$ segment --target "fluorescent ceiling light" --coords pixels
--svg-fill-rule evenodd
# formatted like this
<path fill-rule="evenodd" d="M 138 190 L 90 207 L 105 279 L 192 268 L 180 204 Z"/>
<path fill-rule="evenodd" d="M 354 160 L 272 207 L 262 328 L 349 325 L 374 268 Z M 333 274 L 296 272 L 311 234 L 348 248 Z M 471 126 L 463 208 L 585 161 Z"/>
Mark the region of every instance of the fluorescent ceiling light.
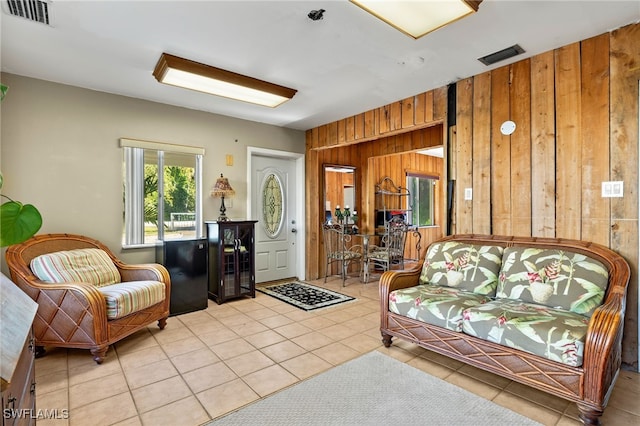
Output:
<path fill-rule="evenodd" d="M 404 33 L 416 39 L 461 18 L 477 11 L 482 0 L 405 0 L 401 1 L 381 0 L 349 0 L 353 3 Z"/>
<path fill-rule="evenodd" d="M 297 91 L 289 88 L 221 69 L 168 54 L 163 52 L 153 72 L 154 77 L 160 82 L 166 84 L 242 101 L 271 107 L 275 107 L 292 98 Z"/>

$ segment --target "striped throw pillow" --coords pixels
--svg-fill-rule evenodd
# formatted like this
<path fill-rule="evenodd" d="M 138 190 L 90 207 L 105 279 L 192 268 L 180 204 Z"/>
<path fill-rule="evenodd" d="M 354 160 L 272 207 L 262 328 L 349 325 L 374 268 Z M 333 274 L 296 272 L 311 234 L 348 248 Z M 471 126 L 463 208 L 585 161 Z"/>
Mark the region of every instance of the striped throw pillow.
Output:
<path fill-rule="evenodd" d="M 107 253 L 101 249 L 89 248 L 49 253 L 32 259 L 30 267 L 35 276 L 44 282 L 51 283 L 85 282 L 98 286 L 110 285 L 121 281 L 120 273 Z"/>

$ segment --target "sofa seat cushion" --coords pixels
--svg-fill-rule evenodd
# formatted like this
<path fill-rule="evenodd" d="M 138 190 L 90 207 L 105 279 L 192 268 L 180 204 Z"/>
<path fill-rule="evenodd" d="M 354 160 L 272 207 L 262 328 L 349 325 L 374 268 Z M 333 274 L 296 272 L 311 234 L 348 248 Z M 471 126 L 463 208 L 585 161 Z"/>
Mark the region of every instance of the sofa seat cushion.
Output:
<path fill-rule="evenodd" d="M 503 247 L 487 245 L 476 245 L 453 241 L 434 243 L 428 248 L 420 279 L 421 284 L 430 284 L 453 287 L 484 295 L 494 296 L 498 282 L 498 277 L 502 262 Z"/>
<path fill-rule="evenodd" d="M 38 256 L 32 259 L 30 263 L 30 268 L 34 275 L 43 282 L 52 283 L 67 283 L 78 282 L 89 283 L 98 286 L 108 285 L 120 282 L 121 278 L 119 271 L 107 253 L 103 250 L 95 248 L 88 248 L 54 252 Z"/>
<path fill-rule="evenodd" d="M 581 254 L 562 250 L 542 249 L 519 247 L 505 248 L 502 268 L 496 297 L 540 304 L 590 316 L 596 308 L 602 304 L 608 281 L 608 270 L 602 263 L 597 260 Z"/>
<path fill-rule="evenodd" d="M 107 316 L 109 320 L 117 319 L 164 301 L 165 297 L 165 284 L 158 281 L 130 281 L 97 288 L 104 296 L 106 300 Z"/>
<path fill-rule="evenodd" d="M 389 310 L 394 313 L 434 325 L 439 326 L 455 331 L 462 331 L 462 314 L 465 309 L 490 301 L 489 297 L 454 288 L 431 285 L 419 285 L 412 287 L 393 291 L 389 295 Z"/>
<path fill-rule="evenodd" d="M 546 306 L 505 299 L 501 299 L 469 308 L 464 311 L 462 324 L 464 333 L 486 340 L 501 344 L 511 348 L 522 350 L 557 362 L 576 367 L 582 365 L 585 336 L 588 328 L 589 318 L 573 312 L 551 308 Z"/>

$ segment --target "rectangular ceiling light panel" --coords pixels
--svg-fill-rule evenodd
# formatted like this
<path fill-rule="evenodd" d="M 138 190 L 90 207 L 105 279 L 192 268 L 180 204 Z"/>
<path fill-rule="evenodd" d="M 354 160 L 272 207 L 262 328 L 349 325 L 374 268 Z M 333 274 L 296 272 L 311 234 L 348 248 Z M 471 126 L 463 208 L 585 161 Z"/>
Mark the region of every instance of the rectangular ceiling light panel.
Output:
<path fill-rule="evenodd" d="M 228 98 L 270 107 L 275 107 L 292 98 L 297 91 L 289 88 L 214 67 L 163 53 L 153 73 L 155 78 L 162 83 Z"/>
<path fill-rule="evenodd" d="M 477 11 L 481 1 L 461 0 L 427 0 L 397 1 L 365 0 L 349 0 L 353 3 L 385 22 L 415 39 L 419 38 L 437 29 Z"/>

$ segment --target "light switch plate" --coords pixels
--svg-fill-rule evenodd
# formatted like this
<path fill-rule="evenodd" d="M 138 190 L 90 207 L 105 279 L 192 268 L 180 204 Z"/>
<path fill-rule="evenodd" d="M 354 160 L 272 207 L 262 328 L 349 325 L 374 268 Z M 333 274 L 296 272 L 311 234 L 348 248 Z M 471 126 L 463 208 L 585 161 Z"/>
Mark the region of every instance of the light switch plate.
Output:
<path fill-rule="evenodd" d="M 464 193 L 464 200 L 472 200 L 472 188 L 465 188 Z"/>
<path fill-rule="evenodd" d="M 623 181 L 609 181 L 607 182 L 602 182 L 602 197 L 623 197 L 623 193 L 624 189 Z"/>

